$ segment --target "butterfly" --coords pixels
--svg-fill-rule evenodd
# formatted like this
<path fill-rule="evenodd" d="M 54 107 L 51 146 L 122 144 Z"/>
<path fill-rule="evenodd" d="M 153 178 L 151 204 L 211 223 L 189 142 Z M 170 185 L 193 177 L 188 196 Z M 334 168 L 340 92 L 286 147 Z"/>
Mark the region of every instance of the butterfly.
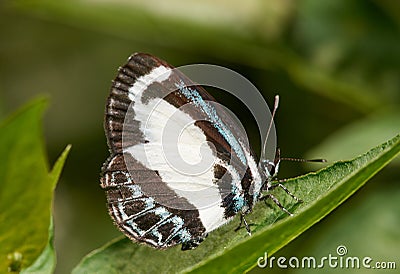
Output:
<path fill-rule="evenodd" d="M 245 132 L 225 109 L 220 106 L 208 92 L 166 62 L 149 54 L 137 53 L 130 56 L 126 64 L 119 68 L 117 76 L 113 82 L 106 106 L 104 125 L 107 141 L 111 154 L 102 167 L 101 186 L 106 191 L 108 210 L 110 215 L 117 227 L 130 239 L 161 249 L 182 244 L 182 250 L 194 249 L 204 240 L 208 233 L 229 222 L 236 215 L 241 214 L 240 228 L 243 223 L 250 235 L 250 229 L 244 217 L 250 212 L 258 200 L 272 199 L 283 211 L 290 214 L 269 191 L 273 188 L 280 187 L 297 200 L 281 183 L 271 184 L 278 171 L 281 158 L 278 149 L 274 160 L 262 159 L 259 163 L 248 144 Z M 273 114 L 277 107 L 277 98 Z"/>

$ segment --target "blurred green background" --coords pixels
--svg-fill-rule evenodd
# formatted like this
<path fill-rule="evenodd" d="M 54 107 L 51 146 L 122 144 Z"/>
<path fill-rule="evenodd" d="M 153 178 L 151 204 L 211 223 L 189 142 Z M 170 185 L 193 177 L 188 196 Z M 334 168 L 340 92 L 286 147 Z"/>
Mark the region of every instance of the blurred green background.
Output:
<path fill-rule="evenodd" d="M 106 211 L 104 194 L 99 185 L 100 168 L 108 153 L 102 125 L 105 101 L 117 69 L 132 52 L 146 52 L 154 54 L 176 66 L 195 63 L 209 63 L 227 67 L 241 73 L 256 85 L 271 106 L 276 93 L 282 97 L 276 120 L 278 143 L 284 157 L 323 157 L 331 161 L 351 158 L 392 137 L 400 131 L 400 2 L 387 0 L 374 1 L 318 0 L 289 1 L 285 0 L 264 1 L 260 0 L 147 1 L 143 0 L 127 1 L 88 0 L 82 1 L 49 1 L 1 1 L 0 6 L 0 117 L 5 117 L 9 113 L 36 96 L 46 93 L 52 101 L 45 117 L 45 135 L 49 159 L 52 163 L 69 142 L 73 147 L 56 191 L 55 208 L 56 243 L 58 259 L 57 273 L 69 273 L 84 255 L 121 234 L 114 227 Z M 352 256 L 369 256 L 378 261 L 395 261 L 400 268 L 400 182 L 399 159 L 385 169 L 346 203 L 282 250 L 276 256 L 314 256 L 318 258 L 336 253 L 337 245 L 345 245 Z M 243 113 L 241 104 L 225 94 L 214 92 L 216 98 L 233 110 L 243 121 L 255 151 L 260 152 L 259 137 L 256 126 L 249 113 Z M 293 177 L 321 167 L 315 164 L 282 163 L 280 173 L 281 178 Z M 274 270 L 275 272 L 300 273 L 305 270 Z M 345 270 L 326 269 L 324 273 L 339 273 Z M 266 269 L 254 269 L 252 273 L 265 273 Z M 346 270 L 349 273 L 360 273 L 364 270 Z"/>

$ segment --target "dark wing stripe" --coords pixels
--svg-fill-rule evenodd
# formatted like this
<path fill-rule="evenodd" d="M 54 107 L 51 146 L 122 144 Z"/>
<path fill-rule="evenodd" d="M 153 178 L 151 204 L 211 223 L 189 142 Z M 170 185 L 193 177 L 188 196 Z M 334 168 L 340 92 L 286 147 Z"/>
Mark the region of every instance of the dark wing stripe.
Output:
<path fill-rule="evenodd" d="M 183 198 L 177 197 L 174 191 L 167 188 L 155 171 L 149 170 L 132 158 L 130 154 L 117 154 L 108 160 L 103 167 L 101 185 L 106 191 L 110 216 L 113 218 L 117 226 L 129 237 L 137 241 L 143 241 L 158 247 L 165 247 L 178 244 L 187 239 L 181 238 L 190 235 L 198 236 L 203 234 L 205 230 L 199 218 L 198 211 L 189 203 Z M 180 204 L 178 206 L 184 206 L 189 210 L 180 210 L 164 206 L 162 202 L 168 201 Z M 173 227 L 170 228 L 171 224 L 164 222 L 163 215 L 157 214 L 156 209 L 169 213 Z M 166 225 L 170 232 L 182 231 L 171 238 L 169 234 L 162 230 Z M 153 191 L 156 187 L 155 196 L 152 192 L 151 198 L 146 195 L 146 191 Z M 144 233 L 151 228 L 154 235 L 148 232 L 144 238 Z M 177 221 L 176 220 L 181 220 L 181 227 Z M 131 196 L 135 196 L 135 198 L 128 198 Z M 160 195 L 156 195 L 159 190 Z"/>
<path fill-rule="evenodd" d="M 130 86 L 123 83 L 124 82 L 117 81 L 117 79 L 115 79 L 114 81 L 113 79 L 112 85 L 112 89 L 117 89 L 118 91 L 122 91 L 127 93 L 129 89 Z"/>
<path fill-rule="evenodd" d="M 111 96 L 109 103 L 111 108 L 119 112 L 126 112 L 128 109 L 130 103 L 125 101 L 125 103 L 123 100 L 119 100 L 117 99 L 113 96 L 112 98 Z"/>

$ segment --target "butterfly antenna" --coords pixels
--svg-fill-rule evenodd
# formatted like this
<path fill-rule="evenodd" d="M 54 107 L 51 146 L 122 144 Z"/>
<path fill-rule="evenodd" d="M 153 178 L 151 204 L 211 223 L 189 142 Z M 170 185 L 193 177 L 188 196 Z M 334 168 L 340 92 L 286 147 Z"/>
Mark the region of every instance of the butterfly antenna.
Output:
<path fill-rule="evenodd" d="M 277 95 L 275 96 L 274 107 L 272 113 L 271 121 L 270 122 L 267 132 L 264 142 L 263 147 L 261 158 L 261 159 L 265 159 L 266 154 L 267 142 L 270 132 L 272 128 L 272 126 L 274 122 L 274 118 L 279 105 L 279 95 Z"/>
<path fill-rule="evenodd" d="M 286 161 L 303 162 L 319 162 L 324 163 L 322 162 L 327 162 L 327 160 L 325 159 L 308 159 L 292 158 L 280 158 L 281 161 Z"/>

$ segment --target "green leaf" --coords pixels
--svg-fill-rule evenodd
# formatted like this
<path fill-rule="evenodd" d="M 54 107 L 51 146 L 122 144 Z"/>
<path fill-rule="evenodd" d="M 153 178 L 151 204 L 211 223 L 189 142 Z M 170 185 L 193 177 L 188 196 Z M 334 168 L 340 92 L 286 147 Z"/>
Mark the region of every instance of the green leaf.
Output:
<path fill-rule="evenodd" d="M 46 247 L 40 255 L 32 265 L 26 269 L 20 272 L 25 274 L 29 273 L 31 274 L 36 273 L 40 274 L 53 273 L 56 265 L 56 255 L 54 247 L 54 229 L 53 220 L 51 217 L 48 235 L 48 241 Z M 68 145 L 61 155 L 58 159 L 49 175 L 52 181 L 57 182 L 60 176 L 66 159 L 68 155 L 72 145 Z"/>
<path fill-rule="evenodd" d="M 20 271 L 32 265 L 36 261 L 37 266 L 39 256 L 44 252 L 48 252 L 48 257 L 54 256 L 53 252 L 45 249 L 52 237 L 52 227 L 49 233 L 53 196 L 54 189 L 71 146 L 67 147 L 54 166 L 53 170 L 49 173 L 42 134 L 41 120 L 47 101 L 43 99 L 38 99 L 24 107 L 9 118 L 0 125 L 0 155 L 2 155 L 2 162 L 0 169 L 0 272 L 5 272 L 9 270 Z M 49 273 L 54 267 L 54 259 L 45 264 Z"/>
<path fill-rule="evenodd" d="M 182 252 L 179 247 L 163 250 L 155 250 L 149 247 L 132 243 L 126 238 L 118 239 L 87 255 L 74 270 L 73 273 L 130 273 L 134 272 L 149 273 L 162 269 L 164 273 L 184 272 L 207 273 L 219 273 L 242 272 L 254 267 L 258 259 L 266 252 L 271 255 L 294 239 L 337 207 L 353 194 L 375 174 L 400 153 L 400 134 L 389 141 L 350 161 L 338 162 L 317 172 L 294 178 L 285 183 L 288 189 L 303 200 L 303 204 L 297 204 L 285 193 L 279 189 L 273 193 L 286 207 L 294 213 L 294 217 L 288 217 L 271 202 L 269 209 L 262 203 L 257 204 L 254 211 L 245 218 L 252 224 L 253 235 L 249 237 L 243 229 L 238 232 L 234 232 L 234 228 L 238 225 L 238 219 L 210 234 L 204 242 L 195 250 Z"/>
<path fill-rule="evenodd" d="M 33 273 L 42 274 L 53 273 L 56 265 L 56 256 L 54 246 L 54 227 L 52 219 L 51 220 L 49 230 L 49 235 L 48 242 L 44 250 L 43 251 L 33 264 L 27 268 L 22 270 L 21 273 L 24 274 L 35 274 Z"/>
<path fill-rule="evenodd" d="M 400 254 L 400 220 L 399 216 L 400 208 L 400 198 L 399 179 L 392 175 L 390 171 L 385 170 L 385 174 L 381 174 L 372 180 L 370 185 L 362 189 L 357 197 L 353 197 L 332 213 L 329 217 L 308 230 L 297 239 L 273 255 L 276 259 L 281 256 L 288 258 L 296 257 L 301 259 L 305 257 L 315 257 L 317 264 L 321 264 L 321 258 L 330 254 L 337 257 L 337 248 L 341 245 L 346 247 L 348 256 L 357 257 L 361 260 L 367 256 L 371 257 L 373 262 L 382 261 L 388 262 L 395 261 L 398 267 L 398 254 Z M 398 269 L 385 269 L 365 270 L 360 262 L 361 269 L 347 268 L 330 268 L 327 261 L 324 268 L 297 268 L 290 272 L 298 274 L 340 274 L 345 273 L 350 274 L 373 273 L 398 274 Z M 275 261 L 265 269 L 255 268 L 249 273 L 266 273 L 271 274 L 282 273 L 282 269 L 278 267 Z M 350 257 L 342 257 L 346 259 Z"/>

